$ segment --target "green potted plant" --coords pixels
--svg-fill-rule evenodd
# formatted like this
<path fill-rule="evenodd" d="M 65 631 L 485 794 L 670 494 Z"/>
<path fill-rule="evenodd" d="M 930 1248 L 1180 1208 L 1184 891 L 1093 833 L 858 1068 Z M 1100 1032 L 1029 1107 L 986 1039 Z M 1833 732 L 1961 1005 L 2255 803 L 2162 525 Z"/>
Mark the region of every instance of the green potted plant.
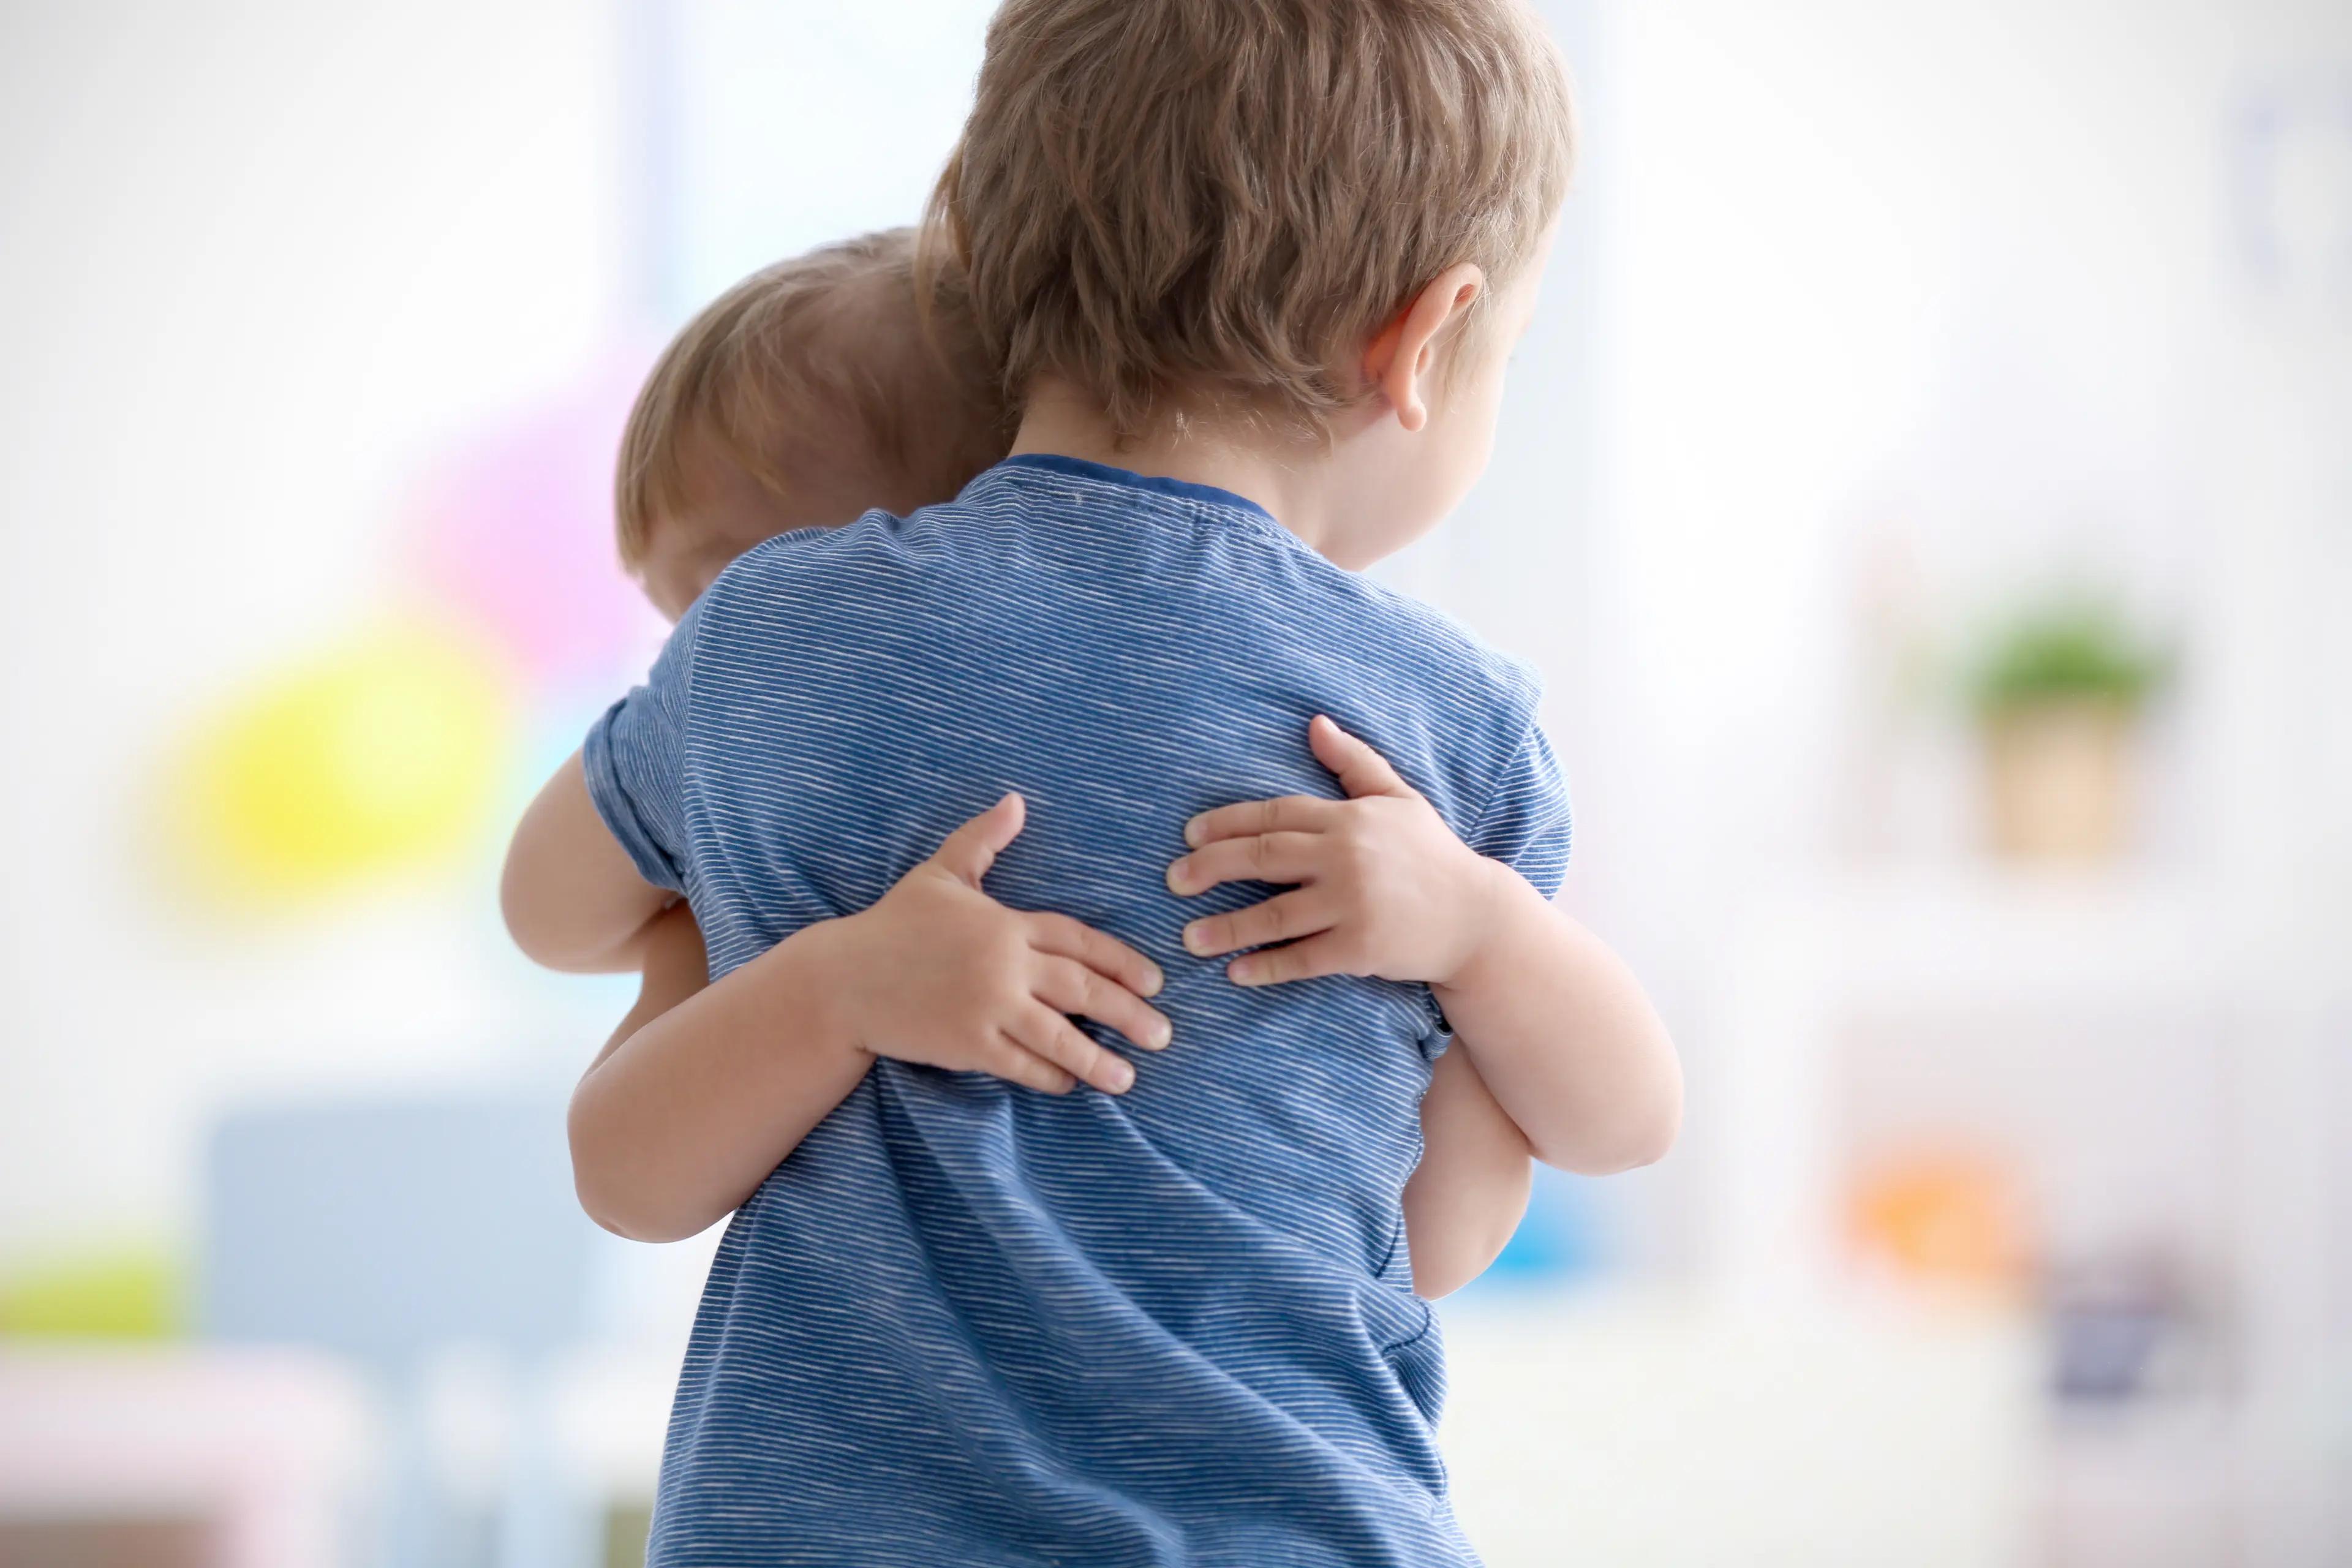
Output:
<path fill-rule="evenodd" d="M 2113 857 L 2127 832 L 2134 802 L 2133 743 L 2142 712 L 2170 673 L 2167 651 L 2135 630 L 2110 604 L 2075 595 L 2034 605 L 2011 616 L 1990 640 L 1969 675 L 1970 695 L 1985 745 L 1987 795 L 1994 848 L 2011 858 L 2042 861 L 2098 862 Z"/>

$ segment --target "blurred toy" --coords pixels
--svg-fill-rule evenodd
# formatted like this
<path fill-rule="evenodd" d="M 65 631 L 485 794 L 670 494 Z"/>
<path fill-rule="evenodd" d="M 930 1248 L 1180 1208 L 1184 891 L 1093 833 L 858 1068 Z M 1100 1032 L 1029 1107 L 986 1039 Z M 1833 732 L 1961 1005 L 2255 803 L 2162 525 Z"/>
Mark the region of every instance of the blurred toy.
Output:
<path fill-rule="evenodd" d="M 1995 1158 L 1958 1153 L 1929 1153 L 1886 1162 L 1865 1174 L 1853 1186 L 1850 1214 L 1850 1235 L 1865 1260 L 1915 1280 L 2006 1289 L 2021 1284 L 2030 1252 L 2017 1178 L 2008 1166 Z"/>
<path fill-rule="evenodd" d="M 459 853 L 482 829 L 500 785 L 509 731 L 507 687 L 496 659 L 476 642 L 443 626 L 409 621 L 385 624 L 323 654 L 229 706 L 199 731 L 172 776 L 166 816 L 174 858 L 198 891 L 223 902 L 278 901 L 342 891 L 378 876 Z"/>
<path fill-rule="evenodd" d="M 2052 1269 L 2044 1286 L 2051 1332 L 2053 1392 L 2063 1402 L 2079 1405 L 2105 1405 L 2147 1395 L 2189 1394 L 2217 1383 L 2208 1312 L 2200 1308 L 2195 1271 L 2166 1247 L 2151 1245 L 2069 1260 Z"/>
<path fill-rule="evenodd" d="M 214 905 L 283 904 L 346 893 L 388 874 L 457 861 L 512 795 L 511 764 L 524 729 L 516 704 L 572 720 L 583 692 L 610 693 L 658 642 L 660 623 L 618 566 L 612 542 L 611 484 L 620 434 L 647 355 L 621 346 L 569 392 L 506 430 L 474 443 L 423 486 L 413 512 L 401 602 L 422 601 L 429 613 L 397 617 L 306 662 L 226 708 L 202 730 L 171 776 L 165 815 L 172 859 L 184 883 Z"/>
<path fill-rule="evenodd" d="M 0 1282 L 0 1339 L 88 1339 L 150 1341 L 175 1338 L 184 1331 L 185 1283 L 178 1263 L 162 1247 L 127 1247 L 73 1255 L 12 1270 Z"/>
<path fill-rule="evenodd" d="M 650 356 L 617 349 L 573 389 L 513 427 L 474 444 L 425 486 L 415 515 L 413 557 L 432 602 L 481 626 L 536 689 L 615 686 L 631 656 L 650 646 L 659 625 L 617 563 L 613 542 L 612 487 L 620 435 Z"/>

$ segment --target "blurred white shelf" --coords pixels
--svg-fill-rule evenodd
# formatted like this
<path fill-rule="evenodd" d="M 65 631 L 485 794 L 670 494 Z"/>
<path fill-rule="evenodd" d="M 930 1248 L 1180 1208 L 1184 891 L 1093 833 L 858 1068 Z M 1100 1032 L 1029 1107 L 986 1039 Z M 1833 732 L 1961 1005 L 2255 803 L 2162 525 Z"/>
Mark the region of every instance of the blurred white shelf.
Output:
<path fill-rule="evenodd" d="M 1594 1293 L 1510 1300 L 1482 1300 L 1444 1309 L 1451 1390 L 1442 1434 L 1462 1524 L 1491 1568 L 1552 1568 L 1562 1563 L 1807 1568 L 2012 1568 L 2023 1559 L 2031 1527 L 2033 1455 L 2040 1437 L 2037 1357 L 2029 1324 L 2002 1312 L 1847 1301 L 1786 1311 L 1667 1293 Z"/>
<path fill-rule="evenodd" d="M 2226 995 L 2232 980 L 2229 943 L 2218 900 L 2191 878 L 2131 871 L 2068 874 L 1987 868 L 1937 868 L 1851 875 L 1828 881 L 1814 894 L 1766 918 L 1792 922 L 1811 951 L 1809 966 L 1824 1005 L 1865 1009 L 1923 1007 L 1956 1012 L 2001 1008 L 2166 1007 L 2210 1004 Z"/>
<path fill-rule="evenodd" d="M 1750 908 L 1717 966 L 1710 1012 L 1715 1051 L 1705 1069 L 1719 1163 L 1709 1228 L 1720 1243 L 1709 1267 L 1736 1290 L 1818 1291 L 1835 1277 L 1847 1129 L 1838 1123 L 1853 1086 L 1840 1047 L 1856 1026 L 1895 1026 L 1883 1037 L 1908 1040 L 1915 1021 L 1940 1027 L 1993 1020 L 2060 1025 L 2090 1044 L 2155 1019 L 2207 1020 L 2229 1015 L 2248 986 L 2221 904 L 2202 878 L 2137 868 L 2065 875 L 1979 864 L 1899 867 L 1822 876 Z"/>
<path fill-rule="evenodd" d="M 2241 1556 L 2236 1531 L 2240 1431 L 2231 1413 L 2209 1402 L 2140 1403 L 2110 1412 L 2073 1412 L 2055 1423 L 2047 1439 L 2041 1530 L 2052 1562 L 2063 1565 L 2127 1562 L 2138 1568 L 2206 1568 Z"/>

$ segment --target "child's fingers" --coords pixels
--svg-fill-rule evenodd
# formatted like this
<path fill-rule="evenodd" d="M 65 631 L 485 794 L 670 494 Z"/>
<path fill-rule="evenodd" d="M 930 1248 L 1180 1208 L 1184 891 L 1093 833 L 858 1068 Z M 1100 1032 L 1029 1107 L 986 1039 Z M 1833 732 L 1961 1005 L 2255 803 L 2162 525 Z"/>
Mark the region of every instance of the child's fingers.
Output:
<path fill-rule="evenodd" d="M 1192 897 L 1231 880 L 1288 884 L 1307 880 L 1318 868 L 1322 836 L 1308 832 L 1286 831 L 1219 839 L 1171 863 L 1165 877 L 1170 889 L 1181 897 Z"/>
<path fill-rule="evenodd" d="M 1286 893 L 1235 912 L 1205 917 L 1188 925 L 1183 935 L 1187 950 L 1200 956 L 1213 956 L 1307 936 L 1329 929 L 1334 922 L 1323 894 L 1310 889 Z"/>
<path fill-rule="evenodd" d="M 1043 1004 L 1034 1004 L 1010 1025 L 1006 1033 L 1030 1053 L 1106 1093 L 1123 1094 L 1134 1082 L 1134 1069 L 1125 1059 L 1096 1044 L 1063 1016 Z"/>
<path fill-rule="evenodd" d="M 1125 988 L 1076 961 L 1056 955 L 1040 954 L 1031 985 L 1032 994 L 1059 1015 L 1079 1015 L 1113 1029 L 1139 1046 L 1154 1050 L 1165 1047 L 1173 1034 L 1169 1020 Z"/>
<path fill-rule="evenodd" d="M 1130 946 L 1069 917 L 1051 912 L 1027 916 L 1032 946 L 1038 951 L 1076 960 L 1142 997 L 1155 996 L 1163 985 L 1163 976 L 1156 964 Z"/>
<path fill-rule="evenodd" d="M 1345 950 L 1337 934 L 1328 931 L 1299 942 L 1247 954 L 1227 966 L 1228 977 L 1239 985 L 1255 986 L 1281 984 L 1325 975 L 1352 973 L 1343 956 Z"/>
<path fill-rule="evenodd" d="M 1309 744 L 1317 758 L 1336 775 L 1350 799 L 1378 795 L 1417 798 L 1417 795 L 1380 752 L 1366 742 L 1345 731 L 1327 715 L 1318 715 L 1309 724 Z"/>
<path fill-rule="evenodd" d="M 992 1047 L 984 1052 L 977 1068 L 992 1076 L 1049 1094 L 1066 1094 L 1075 1088 L 1076 1078 L 1055 1063 L 1041 1056 L 1009 1033 L 1000 1031 Z"/>
<path fill-rule="evenodd" d="M 1295 795 L 1235 803 L 1195 816 L 1186 823 L 1185 837 L 1188 847 L 1197 848 L 1221 839 L 1281 831 L 1316 831 L 1328 825 L 1339 806 L 1339 802 L 1311 796 Z"/>
<path fill-rule="evenodd" d="M 1025 821 L 1025 803 L 1018 794 L 1008 794 L 987 810 L 967 821 L 949 835 L 930 859 L 968 885 L 978 888 L 996 857 L 1020 835 Z"/>

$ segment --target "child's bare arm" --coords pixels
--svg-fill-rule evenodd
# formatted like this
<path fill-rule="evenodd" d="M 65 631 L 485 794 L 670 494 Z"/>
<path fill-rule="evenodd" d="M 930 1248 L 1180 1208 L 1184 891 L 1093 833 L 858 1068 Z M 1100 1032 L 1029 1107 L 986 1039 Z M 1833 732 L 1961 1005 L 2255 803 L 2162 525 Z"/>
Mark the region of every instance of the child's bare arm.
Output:
<path fill-rule="evenodd" d="M 647 883 L 597 813 L 589 793 L 580 753 L 574 752 L 537 795 L 518 825 L 503 869 L 500 890 L 501 908 L 509 933 L 527 956 L 546 967 L 574 972 L 613 971 L 636 967 L 645 928 L 672 901 L 673 894 Z"/>
<path fill-rule="evenodd" d="M 1403 1191 L 1403 1214 L 1415 1292 L 1431 1300 L 1449 1294 L 1483 1274 L 1507 1244 L 1525 1213 L 1531 1185 L 1532 1162 L 1527 1140 L 1489 1092 L 1466 1052 L 1455 1048 L 1439 1058 L 1421 1109 L 1423 1156 Z"/>
<path fill-rule="evenodd" d="M 1350 796 L 1339 802 L 1307 797 L 1243 803 L 1206 814 L 1187 826 L 1192 851 L 1170 867 L 1171 888 L 1186 897 L 1240 879 L 1299 885 L 1243 911 L 1200 920 L 1187 930 L 1187 948 L 1204 956 L 1261 947 L 1228 966 L 1237 984 L 1265 984 L 1341 973 L 1430 983 L 1482 1080 L 1538 1158 L 1560 1168 L 1597 1174 L 1653 1162 L 1671 1145 L 1681 1119 L 1681 1072 L 1666 1032 L 1631 973 L 1603 944 L 1506 865 L 1475 854 L 1374 750 L 1322 717 L 1310 726 L 1310 744 Z"/>
<path fill-rule="evenodd" d="M 646 928 L 640 947 L 641 979 L 638 997 L 589 1067 L 590 1073 L 610 1058 L 646 1025 L 677 1007 L 709 986 L 707 953 L 700 929 L 689 907 L 682 900 L 671 906 Z"/>
<path fill-rule="evenodd" d="M 812 963 L 824 946 L 823 927 L 809 927 L 713 988 L 707 980 L 700 931 L 683 905 L 663 914 L 646 932 L 644 978 L 638 1001 L 576 1087 L 567 1120 L 576 1189 L 582 1206 L 601 1226 L 635 1240 L 667 1241 L 696 1234 L 730 1212 L 855 1088 L 871 1062 L 819 1011 L 823 984 Z"/>
<path fill-rule="evenodd" d="M 1490 925 L 1466 963 L 1433 989 L 1486 1082 L 1546 1163 L 1588 1174 L 1604 1174 L 1651 1163 L 1664 1155 L 1678 1132 L 1682 1110 L 1682 1074 L 1672 1042 L 1635 977 L 1612 950 L 1507 868 L 1490 861 L 1495 903 Z"/>
<path fill-rule="evenodd" d="M 569 1121 L 576 1184 L 584 1208 L 604 1227 L 640 1240 L 672 1240 L 697 1233 L 730 1212 L 852 1091 L 877 1056 L 992 1074 L 1046 1092 L 1066 1092 L 1079 1080 L 1113 1093 L 1132 1083 L 1132 1068 L 1074 1027 L 1066 1015 L 1083 1015 L 1151 1049 L 1168 1043 L 1168 1021 L 1141 999 L 1159 991 L 1158 971 L 1135 951 L 1066 917 L 1010 910 L 980 890 L 988 865 L 1023 826 L 1019 797 L 1010 797 L 960 829 L 869 910 L 810 926 L 706 988 L 699 933 L 682 909 L 661 915 L 642 936 L 646 982 L 637 1005 L 576 1088 Z"/>

